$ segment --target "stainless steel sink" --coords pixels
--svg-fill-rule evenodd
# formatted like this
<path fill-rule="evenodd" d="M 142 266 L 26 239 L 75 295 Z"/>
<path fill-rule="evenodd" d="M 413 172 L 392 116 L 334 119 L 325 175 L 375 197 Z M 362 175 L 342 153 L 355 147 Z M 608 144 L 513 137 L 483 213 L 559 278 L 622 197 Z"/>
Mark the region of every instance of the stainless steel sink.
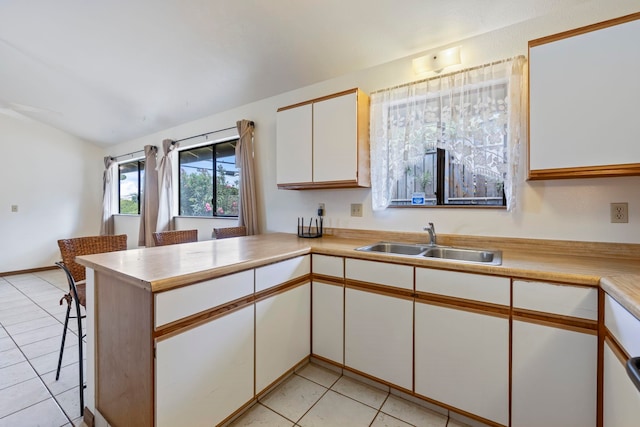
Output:
<path fill-rule="evenodd" d="M 502 261 L 502 255 L 501 251 L 451 247 L 443 246 L 434 246 L 417 244 L 390 242 L 378 242 L 373 244 L 356 248 L 359 251 L 381 253 L 400 256 L 421 257 L 451 261 L 471 263 L 475 263 L 495 265 L 500 265 Z"/>
<path fill-rule="evenodd" d="M 427 246 L 416 245 L 412 244 L 399 243 L 387 242 L 379 242 L 372 245 L 357 248 L 355 249 L 359 251 L 370 252 L 376 252 L 392 254 L 403 255 L 418 255 L 423 253 L 427 248 Z"/>
<path fill-rule="evenodd" d="M 446 247 L 433 247 L 435 248 L 430 248 L 421 255 L 425 257 L 442 259 L 462 261 L 478 263 L 500 265 L 501 263 L 501 251 L 495 251 Z"/>

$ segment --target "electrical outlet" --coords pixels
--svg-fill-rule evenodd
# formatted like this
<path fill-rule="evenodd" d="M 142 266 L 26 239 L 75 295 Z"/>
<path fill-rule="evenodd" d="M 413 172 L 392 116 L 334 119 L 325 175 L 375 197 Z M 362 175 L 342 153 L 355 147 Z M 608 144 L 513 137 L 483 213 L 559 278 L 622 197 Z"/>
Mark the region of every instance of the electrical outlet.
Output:
<path fill-rule="evenodd" d="M 318 206 L 318 216 L 322 216 L 326 215 L 325 206 L 325 204 L 323 203 L 319 203 Z"/>
<path fill-rule="evenodd" d="M 625 203 L 610 203 L 610 211 L 611 223 L 628 223 L 628 203 L 624 202 Z"/>
<path fill-rule="evenodd" d="M 351 204 L 351 216 L 354 217 L 362 217 L 362 204 Z"/>
<path fill-rule="evenodd" d="M 11 212 L 18 212 L 18 205 L 11 205 Z"/>

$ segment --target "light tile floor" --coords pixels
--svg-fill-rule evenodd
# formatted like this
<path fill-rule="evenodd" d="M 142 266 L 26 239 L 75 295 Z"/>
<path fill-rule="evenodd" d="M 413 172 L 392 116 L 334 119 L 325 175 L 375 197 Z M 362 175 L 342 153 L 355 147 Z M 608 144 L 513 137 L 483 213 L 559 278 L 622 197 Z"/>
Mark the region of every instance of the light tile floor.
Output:
<path fill-rule="evenodd" d="M 462 427 L 468 425 L 448 417 L 446 410 L 439 408 L 439 412 L 402 398 L 380 385 L 371 385 L 354 378 L 312 363 L 303 367 L 263 397 L 252 407 L 238 418 L 230 423 L 228 427 L 260 426 L 285 427 L 297 426 L 304 427 L 404 427 L 412 426 L 427 427 Z"/>
<path fill-rule="evenodd" d="M 59 269 L 36 273 L 0 277 L 0 427 L 29 427 L 33 426 L 70 427 L 83 425 L 79 410 L 78 377 L 77 327 L 72 319 L 67 337 L 60 379 L 55 382 L 55 373 L 66 308 L 65 304 L 59 306 L 59 300 L 68 290 L 66 279 Z M 447 416 L 447 411 L 440 408 L 439 413 L 400 397 L 394 392 L 362 379 L 356 380 L 347 373 L 341 374 L 313 363 L 303 367 L 264 397 L 229 426 L 244 426 L 359 427 L 400 427 L 413 426 L 436 427 L 461 427 L 466 425 Z"/>
<path fill-rule="evenodd" d="M 78 389 L 78 349 L 77 322 L 71 318 L 66 340 L 60 379 L 56 382 L 55 375 L 67 303 L 59 304 L 59 300 L 69 289 L 61 269 L 36 273 L 0 277 L 0 427 L 63 426 L 68 427 L 81 425 Z"/>

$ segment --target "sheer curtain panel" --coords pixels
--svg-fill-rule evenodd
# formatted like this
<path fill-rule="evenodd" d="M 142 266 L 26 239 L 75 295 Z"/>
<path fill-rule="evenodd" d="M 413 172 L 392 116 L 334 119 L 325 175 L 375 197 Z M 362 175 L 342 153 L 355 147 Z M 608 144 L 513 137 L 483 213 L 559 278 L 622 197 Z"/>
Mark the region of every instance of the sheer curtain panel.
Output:
<path fill-rule="evenodd" d="M 104 158 L 105 169 L 103 173 L 103 201 L 102 218 L 100 231 L 100 235 L 114 235 L 114 227 L 112 218 L 114 205 L 114 191 L 113 182 L 114 170 L 117 166 L 116 159 L 108 156 Z"/>
<path fill-rule="evenodd" d="M 397 196 L 399 183 L 410 169 L 424 160 L 426 154 L 439 149 L 446 150 L 448 161 L 453 165 L 461 165 L 468 174 L 493 183 L 498 188 L 503 185 L 508 211 L 514 208 L 520 146 L 525 136 L 523 109 L 526 90 L 523 86 L 523 70 L 526 59 L 522 56 L 376 92 L 371 95 L 371 109 L 370 113 L 372 200 L 374 210 L 386 209 Z"/>
<path fill-rule="evenodd" d="M 140 212 L 140 220 L 139 237 L 138 242 L 139 246 L 154 246 L 153 233 L 157 224 L 159 200 L 158 199 L 158 183 L 157 158 L 157 146 L 147 145 L 144 148 L 145 155 L 144 172 L 144 178 L 142 188 Z"/>
<path fill-rule="evenodd" d="M 258 234 L 258 221 L 256 195 L 256 187 L 254 167 L 254 151 L 253 147 L 254 127 L 254 123 L 247 120 L 242 120 L 237 122 L 237 127 L 239 135 L 239 140 L 235 148 L 236 164 L 240 170 L 239 199 L 238 225 L 247 227 L 247 235 Z"/>
<path fill-rule="evenodd" d="M 158 166 L 158 175 L 160 180 L 158 201 L 159 201 L 157 222 L 155 231 L 159 232 L 171 230 L 171 220 L 173 216 L 173 194 L 174 190 L 173 175 L 174 154 L 180 144 L 169 139 L 165 139 L 162 144 L 163 148 L 163 155 Z"/>

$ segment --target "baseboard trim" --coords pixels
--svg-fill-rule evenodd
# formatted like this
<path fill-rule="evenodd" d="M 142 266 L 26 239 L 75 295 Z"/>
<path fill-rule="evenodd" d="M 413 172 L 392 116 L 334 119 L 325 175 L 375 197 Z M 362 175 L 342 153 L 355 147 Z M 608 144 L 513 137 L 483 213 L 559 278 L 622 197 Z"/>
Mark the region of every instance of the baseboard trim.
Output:
<path fill-rule="evenodd" d="M 41 267 L 29 269 L 12 271 L 2 272 L 0 272 L 0 277 L 7 276 L 32 273 L 51 270 L 52 270 L 56 269 L 60 267 L 54 266 Z"/>

